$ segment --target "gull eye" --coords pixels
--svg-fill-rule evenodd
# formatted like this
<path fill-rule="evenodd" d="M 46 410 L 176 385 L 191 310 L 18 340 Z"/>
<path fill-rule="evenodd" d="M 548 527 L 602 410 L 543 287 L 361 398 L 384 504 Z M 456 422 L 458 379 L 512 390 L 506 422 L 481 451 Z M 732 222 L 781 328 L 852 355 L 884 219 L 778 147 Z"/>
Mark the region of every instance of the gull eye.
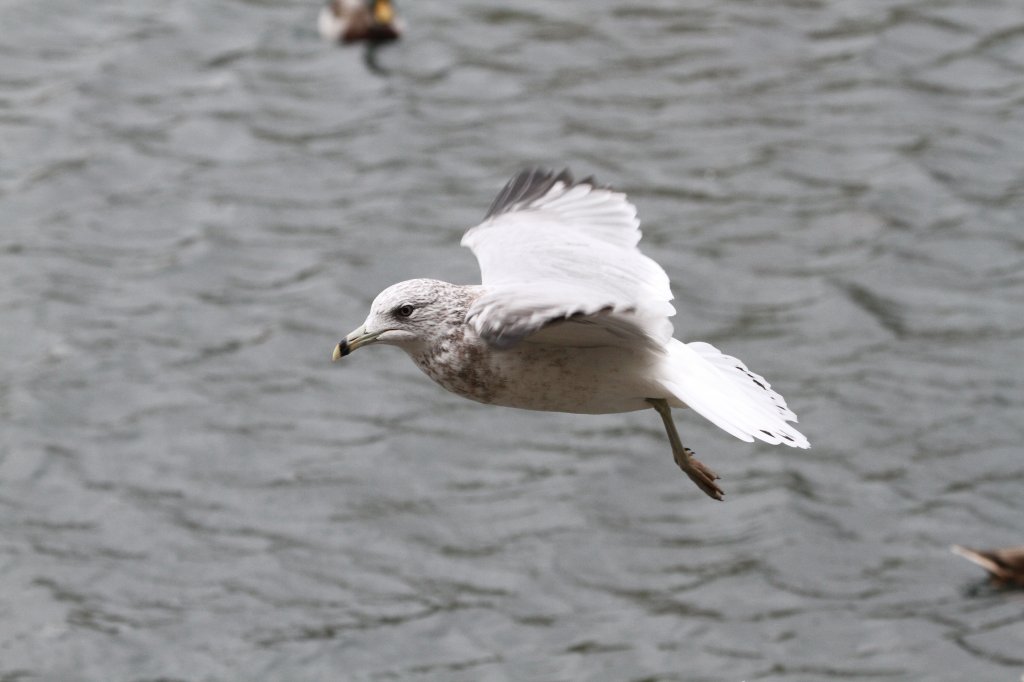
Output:
<path fill-rule="evenodd" d="M 411 316 L 414 311 L 414 306 L 408 304 L 404 304 L 393 311 L 395 316 L 401 318 L 407 318 Z"/>

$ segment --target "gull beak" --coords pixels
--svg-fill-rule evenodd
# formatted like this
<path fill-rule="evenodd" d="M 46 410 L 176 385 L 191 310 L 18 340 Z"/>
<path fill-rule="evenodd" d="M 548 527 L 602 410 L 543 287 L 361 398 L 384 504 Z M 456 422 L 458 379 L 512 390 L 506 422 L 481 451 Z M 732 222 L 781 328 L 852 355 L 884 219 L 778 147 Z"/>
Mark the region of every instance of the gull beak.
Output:
<path fill-rule="evenodd" d="M 364 328 L 359 328 L 343 338 L 333 351 L 332 361 L 336 361 L 362 346 L 373 343 L 382 332 L 367 333 Z"/>
<path fill-rule="evenodd" d="M 388 24 L 392 22 L 394 18 L 394 10 L 389 0 L 378 0 L 374 4 L 373 13 L 375 21 L 379 24 Z"/>

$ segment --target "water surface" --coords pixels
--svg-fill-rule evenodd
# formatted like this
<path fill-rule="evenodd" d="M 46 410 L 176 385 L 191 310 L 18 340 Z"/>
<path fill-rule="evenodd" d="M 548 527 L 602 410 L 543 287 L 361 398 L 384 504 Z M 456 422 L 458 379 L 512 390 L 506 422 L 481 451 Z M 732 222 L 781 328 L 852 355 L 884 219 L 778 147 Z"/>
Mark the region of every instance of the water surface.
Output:
<path fill-rule="evenodd" d="M 361 50 L 327 46 L 314 34 L 316 2 L 233 0 L 134 3 L 6 0 L 0 7 L 0 559 L 0 680 L 496 680 L 1016 680 L 1024 670 L 1024 598 L 983 588 L 978 570 L 947 553 L 950 542 L 984 546 L 1024 542 L 1024 275 L 1024 13 L 1017 2 L 872 1 L 484 2 L 400 3 L 410 33 L 368 65 Z M 714 342 L 762 373 L 789 399 L 814 447 L 809 452 L 743 444 L 691 414 L 676 417 L 686 440 L 723 478 L 727 502 L 710 502 L 674 468 L 657 415 L 574 416 L 490 409 L 442 392 L 395 349 L 371 348 L 332 367 L 329 352 L 383 286 L 416 275 L 475 282 L 476 262 L 457 242 L 513 171 L 533 163 L 569 167 L 629 191 L 644 219 L 644 247 L 673 277 L 679 338 Z"/>

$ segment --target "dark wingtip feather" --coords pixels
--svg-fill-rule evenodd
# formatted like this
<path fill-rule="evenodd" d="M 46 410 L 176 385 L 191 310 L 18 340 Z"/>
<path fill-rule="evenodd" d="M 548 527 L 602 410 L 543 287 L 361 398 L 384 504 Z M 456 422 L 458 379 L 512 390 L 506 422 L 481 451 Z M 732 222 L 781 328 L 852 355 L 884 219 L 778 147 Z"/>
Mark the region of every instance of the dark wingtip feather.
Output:
<path fill-rule="evenodd" d="M 547 194 L 555 184 L 561 182 L 567 187 L 572 187 L 578 185 L 587 185 L 597 188 L 604 188 L 596 182 L 592 176 L 578 182 L 574 181 L 572 174 L 567 168 L 557 173 L 548 169 L 537 167 L 533 167 L 522 170 L 510 179 L 492 203 L 485 216 L 485 220 L 492 217 L 515 210 L 523 205 L 540 198 Z"/>

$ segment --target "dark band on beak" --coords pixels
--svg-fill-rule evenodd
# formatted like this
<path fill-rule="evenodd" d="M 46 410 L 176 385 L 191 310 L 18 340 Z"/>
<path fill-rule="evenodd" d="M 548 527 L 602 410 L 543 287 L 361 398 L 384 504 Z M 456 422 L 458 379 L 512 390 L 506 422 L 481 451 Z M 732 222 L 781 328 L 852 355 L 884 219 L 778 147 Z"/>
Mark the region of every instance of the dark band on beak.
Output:
<path fill-rule="evenodd" d="M 367 333 L 364 328 L 360 328 L 349 334 L 340 341 L 334 349 L 331 360 L 336 361 L 363 346 L 374 343 L 383 332 L 375 332 Z"/>

